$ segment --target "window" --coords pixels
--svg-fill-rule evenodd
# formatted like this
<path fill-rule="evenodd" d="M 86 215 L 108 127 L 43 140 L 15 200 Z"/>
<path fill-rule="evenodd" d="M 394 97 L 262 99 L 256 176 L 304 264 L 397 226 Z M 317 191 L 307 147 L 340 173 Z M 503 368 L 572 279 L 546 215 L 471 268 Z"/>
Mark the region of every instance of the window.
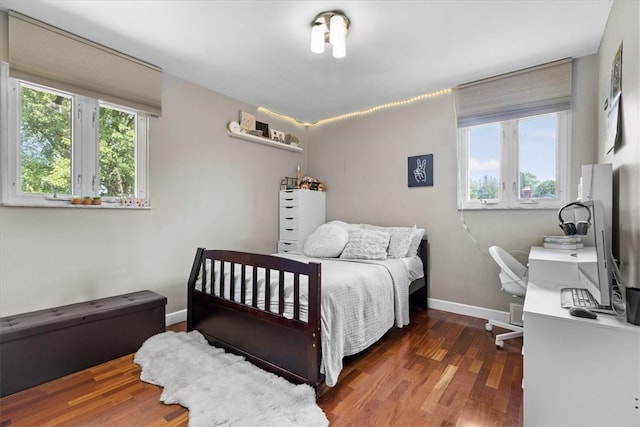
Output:
<path fill-rule="evenodd" d="M 107 106 L 101 104 L 99 116 L 99 130 L 100 196 L 114 196 L 119 197 L 129 194 L 136 194 L 135 187 L 136 123 L 137 115 L 133 112 Z"/>
<path fill-rule="evenodd" d="M 561 206 L 567 201 L 567 153 L 569 137 L 568 112 L 554 113 L 459 128 L 459 178 L 458 207 L 462 209 L 475 209 L 556 208 Z"/>
<path fill-rule="evenodd" d="M 19 85 L 20 96 L 19 155 L 19 192 L 29 194 L 41 194 L 52 193 L 71 194 L 72 190 L 71 181 L 72 139 L 72 98 L 64 94 L 42 89 L 23 83 Z"/>
<path fill-rule="evenodd" d="M 572 58 L 555 61 L 460 85 L 455 89 L 458 132 L 459 157 L 458 208 L 463 209 L 515 209 L 558 208 L 568 201 L 568 147 L 570 139 L 570 117 L 572 94 Z"/>
<path fill-rule="evenodd" d="M 147 115 L 131 109 L 102 102 L 98 100 L 8 77 L 3 71 L 3 86 L 7 88 L 9 111 L 6 117 L 8 130 L 3 181 L 3 202 L 7 204 L 26 205 L 58 206 L 67 205 L 72 196 L 87 197 L 102 197 L 103 206 L 118 206 L 126 195 L 147 199 Z"/>

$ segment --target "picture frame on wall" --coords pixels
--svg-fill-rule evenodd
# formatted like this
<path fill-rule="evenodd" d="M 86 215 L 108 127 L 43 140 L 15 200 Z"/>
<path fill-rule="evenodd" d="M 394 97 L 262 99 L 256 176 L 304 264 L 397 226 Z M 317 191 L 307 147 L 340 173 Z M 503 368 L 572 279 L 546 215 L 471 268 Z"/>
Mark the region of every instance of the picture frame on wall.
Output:
<path fill-rule="evenodd" d="M 620 136 L 620 132 L 621 122 L 619 118 L 619 112 L 621 93 L 620 91 L 614 99 L 610 102 L 608 111 L 606 113 L 606 128 L 605 151 L 605 155 L 610 153 L 615 147 Z"/>
<path fill-rule="evenodd" d="M 408 157 L 408 187 L 433 186 L 433 154 L 426 154 L 423 155 Z"/>
<path fill-rule="evenodd" d="M 622 52 L 623 46 L 622 41 L 612 61 L 611 73 L 610 94 L 605 104 L 606 124 L 605 155 L 613 151 L 620 140 L 621 131 L 620 108 L 622 93 Z"/>
<path fill-rule="evenodd" d="M 252 130 L 256 130 L 256 122 L 255 115 L 244 111 L 240 111 L 240 128 L 241 132 L 247 132 Z"/>
<path fill-rule="evenodd" d="M 612 63 L 611 76 L 610 103 L 615 99 L 616 99 L 621 92 L 622 76 L 622 51 L 623 47 L 622 42 L 617 50 Z"/>
<path fill-rule="evenodd" d="M 256 130 L 262 131 L 262 136 L 266 138 L 270 138 L 269 124 L 258 121 L 256 121 Z"/>
<path fill-rule="evenodd" d="M 285 141 L 285 136 L 284 132 L 275 129 L 271 129 L 271 139 L 275 141 L 284 143 Z"/>

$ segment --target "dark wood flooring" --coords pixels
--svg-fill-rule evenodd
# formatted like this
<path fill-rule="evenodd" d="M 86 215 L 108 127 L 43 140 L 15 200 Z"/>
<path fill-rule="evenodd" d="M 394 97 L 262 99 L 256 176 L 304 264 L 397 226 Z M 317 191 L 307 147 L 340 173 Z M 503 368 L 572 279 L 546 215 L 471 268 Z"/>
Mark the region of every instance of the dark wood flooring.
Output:
<path fill-rule="evenodd" d="M 336 386 L 325 390 L 318 402 L 333 426 L 522 426 L 522 339 L 508 340 L 502 350 L 495 348 L 493 335 L 485 330 L 483 320 L 440 311 L 414 309 L 411 314 L 412 324 L 405 328 L 393 330 L 367 351 L 349 358 Z M 0 427 L 19 426 L 187 426 L 189 411 L 177 405 L 165 405 L 159 402 L 161 388 L 139 381 L 140 370 L 133 360 L 132 354 L 0 399 Z M 183 323 L 169 328 L 179 331 L 185 328 Z"/>

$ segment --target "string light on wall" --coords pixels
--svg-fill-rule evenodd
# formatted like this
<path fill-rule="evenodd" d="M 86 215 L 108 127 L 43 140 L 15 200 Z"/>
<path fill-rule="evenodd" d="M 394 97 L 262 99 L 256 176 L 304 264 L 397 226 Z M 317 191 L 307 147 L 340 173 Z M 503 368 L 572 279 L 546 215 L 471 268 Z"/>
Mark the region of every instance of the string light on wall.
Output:
<path fill-rule="evenodd" d="M 376 106 L 363 110 L 357 111 L 320 120 L 312 123 L 306 122 L 302 122 L 292 117 L 274 112 L 262 106 L 258 107 L 258 111 L 262 112 L 277 118 L 288 121 L 298 126 L 309 127 L 316 127 L 325 124 L 354 117 L 363 116 L 382 110 L 390 108 L 402 106 L 420 101 L 426 99 L 435 97 L 451 93 L 452 89 L 449 88 L 423 94 L 410 98 L 392 102 Z"/>
<path fill-rule="evenodd" d="M 311 25 L 311 52 L 319 54 L 324 52 L 326 43 L 330 43 L 333 48 L 333 56 L 336 58 L 343 58 L 346 54 L 346 37 L 348 33 L 350 22 L 349 18 L 340 11 L 321 12 L 314 20 Z"/>

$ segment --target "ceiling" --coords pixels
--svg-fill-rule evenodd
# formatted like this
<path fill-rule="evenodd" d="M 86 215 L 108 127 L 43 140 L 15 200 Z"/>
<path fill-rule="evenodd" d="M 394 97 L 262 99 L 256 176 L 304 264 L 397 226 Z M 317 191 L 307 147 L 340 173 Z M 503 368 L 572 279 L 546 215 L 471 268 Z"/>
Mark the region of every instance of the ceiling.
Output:
<path fill-rule="evenodd" d="M 141 0 L 133 1 L 77 0 L 0 0 L 0 9 L 12 9 L 159 66 L 167 73 L 203 86 L 241 101 L 310 122 L 455 86 L 467 82 L 567 57 L 579 57 L 597 52 L 613 0 L 558 0 L 340 1 L 239 1 Z M 328 10 L 341 10 L 351 19 L 346 58 L 334 59 L 329 48 L 322 55 L 310 52 L 310 25 L 316 14 Z"/>

